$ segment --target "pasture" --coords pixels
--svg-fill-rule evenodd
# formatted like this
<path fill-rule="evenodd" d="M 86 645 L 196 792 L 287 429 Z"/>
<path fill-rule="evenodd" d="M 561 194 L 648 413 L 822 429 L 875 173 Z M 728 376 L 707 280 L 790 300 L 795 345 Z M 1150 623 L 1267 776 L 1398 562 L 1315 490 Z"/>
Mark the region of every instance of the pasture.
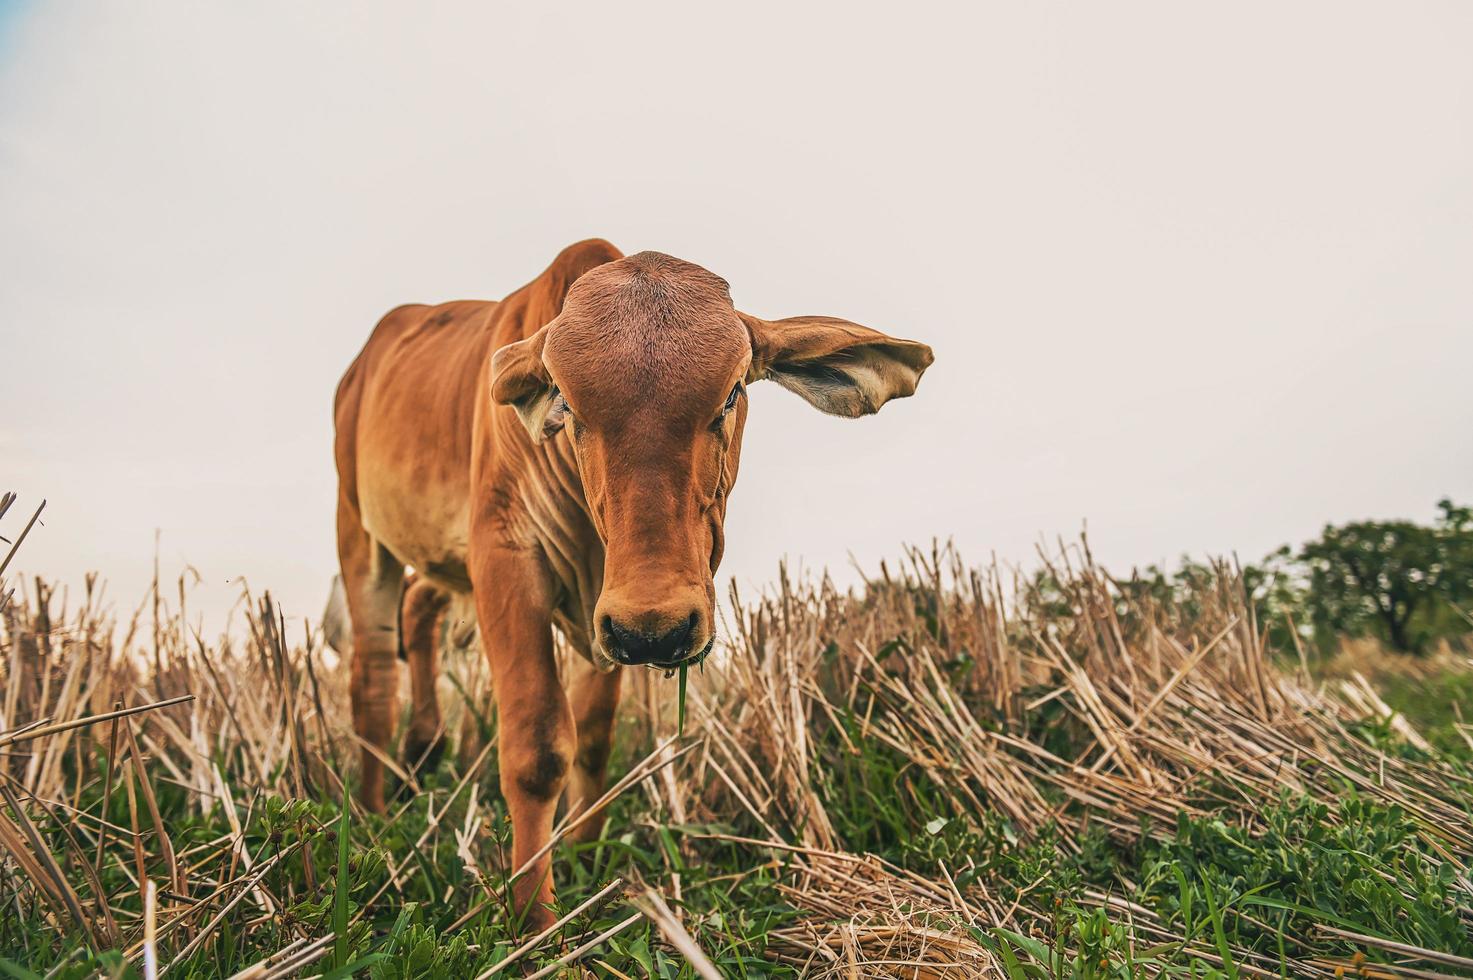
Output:
<path fill-rule="evenodd" d="M 0 801 L 0 980 L 735 978 L 1122 980 L 1126 978 L 1473 978 L 1473 621 L 1473 329 L 1473 3 L 741 4 L 0 3 L 0 324 Z"/>
<path fill-rule="evenodd" d="M 455 747 L 415 792 L 401 790 L 384 817 L 360 811 L 349 794 L 358 752 L 349 721 L 345 672 L 312 629 L 294 635 L 268 596 L 243 598 L 235 630 L 216 642 L 188 628 L 187 590 L 162 583 L 135 612 L 111 613 L 91 581 L 84 595 L 11 580 L 0 637 L 0 972 L 10 976 L 338 977 L 643 976 L 1029 977 L 1466 976 L 1473 967 L 1471 744 L 1457 704 L 1473 689 L 1473 674 L 1451 657 L 1383 685 L 1407 713 L 1392 707 L 1364 675 L 1371 653 L 1327 680 L 1303 651 L 1270 649 L 1234 568 L 1222 563 L 1187 594 L 1156 595 L 1095 566 L 1083 541 L 1052 556 L 1039 577 L 972 568 L 948 549 L 917 550 L 875 572 L 862 594 L 781 575 L 763 596 L 732 595 L 722 610 L 722 646 L 690 679 L 685 730 L 677 731 L 675 679 L 639 669 L 624 700 L 605 839 L 588 847 L 557 842 L 558 924 L 536 936 L 518 930 L 508 905 L 507 818 L 496 788 L 496 725 L 479 656 L 448 657 L 445 672 L 446 727 Z"/>

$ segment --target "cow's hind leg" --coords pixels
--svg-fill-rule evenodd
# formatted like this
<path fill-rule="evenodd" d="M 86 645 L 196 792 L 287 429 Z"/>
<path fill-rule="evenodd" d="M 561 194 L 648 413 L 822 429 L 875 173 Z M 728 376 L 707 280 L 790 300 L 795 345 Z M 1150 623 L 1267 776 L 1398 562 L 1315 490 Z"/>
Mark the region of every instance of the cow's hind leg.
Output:
<path fill-rule="evenodd" d="M 621 691 L 622 667 L 604 673 L 582 656 L 573 656 L 568 667 L 568 695 L 575 723 L 576 747 L 566 797 L 571 814 L 575 815 L 597 802 L 604 791 L 608 764 L 612 746 L 614 724 Z M 601 810 L 580 824 L 570 835 L 574 840 L 585 843 L 597 840 L 602 836 L 604 814 Z"/>
<path fill-rule="evenodd" d="M 407 586 L 401 609 L 401 634 L 410 674 L 412 713 L 403 748 L 403 758 L 407 769 L 419 777 L 422 773 L 434 771 L 445 748 L 445 737 L 436 688 L 440 668 L 441 626 L 450 596 L 421 577 L 417 577 Z"/>
<path fill-rule="evenodd" d="M 380 813 L 385 809 L 383 759 L 389 751 L 394 727 L 397 686 L 398 618 L 403 582 L 403 565 L 363 530 L 355 508 L 340 503 L 338 522 L 339 556 L 353 634 L 350 691 L 355 732 L 365 744 L 362 753 L 359 799 L 367 809 Z"/>

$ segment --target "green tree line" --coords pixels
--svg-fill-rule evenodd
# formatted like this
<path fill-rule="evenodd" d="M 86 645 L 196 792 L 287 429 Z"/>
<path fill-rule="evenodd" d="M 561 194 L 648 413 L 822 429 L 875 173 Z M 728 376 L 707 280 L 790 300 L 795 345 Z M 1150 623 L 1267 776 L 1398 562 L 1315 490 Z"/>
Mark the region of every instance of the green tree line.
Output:
<path fill-rule="evenodd" d="M 1440 639 L 1464 642 L 1473 631 L 1473 508 L 1442 499 L 1432 522 L 1366 520 L 1325 526 L 1319 536 L 1296 548 L 1285 545 L 1258 563 L 1242 567 L 1242 578 L 1275 647 L 1292 650 L 1296 643 L 1326 655 L 1334 650 L 1340 637 L 1377 639 L 1391 649 L 1412 654 L 1426 654 Z M 1151 566 L 1121 587 L 1134 591 L 1157 592 L 1180 601 L 1217 578 L 1212 567 L 1186 559 L 1174 573 Z"/>

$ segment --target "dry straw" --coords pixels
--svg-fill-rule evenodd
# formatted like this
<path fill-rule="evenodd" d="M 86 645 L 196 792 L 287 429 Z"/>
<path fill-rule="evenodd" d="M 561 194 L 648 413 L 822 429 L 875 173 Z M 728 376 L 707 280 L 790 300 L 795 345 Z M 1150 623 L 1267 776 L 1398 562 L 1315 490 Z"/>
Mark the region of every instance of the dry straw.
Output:
<path fill-rule="evenodd" d="M 1473 828 L 1463 807 L 1468 779 L 1448 767 L 1388 756 L 1356 734 L 1354 722 L 1391 712 L 1363 681 L 1325 690 L 1271 660 L 1236 571 L 1225 564 L 1189 605 L 1151 598 L 1115 583 L 1080 545 L 1047 560 L 1045 577 L 1023 581 L 965 567 L 949 548 L 914 553 L 855 592 L 781 578 L 776 591 L 751 604 L 732 596 L 727 642 L 691 684 L 684 744 L 663 741 L 610 792 L 643 791 L 650 821 L 751 826 L 751 835 L 706 834 L 749 849 L 754 865 L 782 868 L 782 893 L 801 915 L 769 937 L 768 955 L 819 976 L 980 977 L 1000 968 L 983 937 L 1003 928 L 1025 933 L 1039 924 L 1025 902 L 1005 902 L 954 867 L 926 877 L 850 849 L 821 791 L 834 733 L 887 745 L 965 821 L 999 813 L 1025 839 L 1057 824 L 1064 849 L 1077 848 L 1091 826 L 1128 841 L 1150 826 L 1167 833 L 1181 813 L 1203 813 L 1210 788 L 1213 808 L 1252 828 L 1258 804 L 1284 790 L 1333 804 L 1345 785 L 1410 813 L 1418 834 L 1466 886 Z M 235 907 L 252 907 L 257 923 L 315 892 L 321 883 L 271 874 L 292 849 L 251 852 L 243 830 L 264 794 L 336 800 L 347 761 L 356 756 L 343 672 L 310 634 L 293 643 L 270 600 L 242 603 L 243 627 L 212 646 L 184 624 L 182 581 L 177 606 L 151 601 L 120 628 L 93 580 L 76 599 L 36 581 L 4 606 L 0 650 L 0 904 L 37 903 L 60 936 L 80 930 L 97 946 L 118 948 L 139 965 L 157 949 L 160 975 L 211 939 L 216 925 Z M 463 731 L 458 794 L 471 802 L 463 827 L 432 818 L 424 835 L 453 835 L 467 862 L 482 860 L 473 844 L 486 813 L 480 781 L 494 745 L 473 737 L 487 702 L 485 669 L 474 660 L 453 660 L 448 728 Z M 679 881 L 628 885 L 635 913 L 601 934 L 579 937 L 557 963 L 572 962 L 646 916 L 669 949 L 707 976 L 712 968 L 679 915 Z M 215 840 L 178 849 L 158 808 L 156 786 L 182 788 L 199 813 L 221 810 L 231 831 Z M 333 936 L 302 934 L 239 977 L 281 977 L 307 969 L 332 951 Z M 1091 898 L 1148 945 L 1173 937 L 1151 912 L 1116 894 Z M 1082 747 L 1061 758 L 1028 732 L 1039 712 L 1066 718 Z M 1431 950 L 1396 948 L 1406 967 L 1386 967 L 1387 975 L 1424 976 L 1467 964 Z M 654 733 L 675 727 L 642 675 L 625 699 Z M 127 802 L 127 824 L 107 822 L 78 804 L 88 788 Z M 102 894 L 97 878 L 103 866 L 127 876 L 133 895 Z M 1247 950 L 1234 950 L 1242 972 L 1275 976 L 1279 966 Z M 1333 976 L 1342 963 L 1309 959 L 1289 962 L 1296 976 Z M 417 869 L 406 859 L 374 900 L 389 903 Z M 519 960 L 543 949 L 550 932 L 515 953 Z M 1196 939 L 1193 952 L 1212 963 L 1218 950 Z M 587 903 L 611 899 L 617 881 Z"/>

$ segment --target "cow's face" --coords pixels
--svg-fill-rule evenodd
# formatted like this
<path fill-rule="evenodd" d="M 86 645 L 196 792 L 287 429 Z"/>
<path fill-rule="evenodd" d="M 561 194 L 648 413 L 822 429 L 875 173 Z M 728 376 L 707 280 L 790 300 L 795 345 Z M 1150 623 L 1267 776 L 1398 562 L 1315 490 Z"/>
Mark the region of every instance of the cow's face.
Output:
<path fill-rule="evenodd" d="M 875 412 L 890 398 L 909 396 L 932 359 L 930 348 L 833 318 L 805 317 L 769 322 L 735 311 L 725 281 L 699 267 L 658 253 L 645 252 L 597 267 L 574 283 L 557 318 L 533 336 L 498 351 L 493 364 L 493 398 L 516 409 L 535 442 L 565 431 L 571 440 L 590 513 L 605 546 L 604 585 L 594 613 L 595 655 L 619 663 L 671 668 L 704 656 L 714 640 L 714 577 L 724 549 L 723 524 L 728 496 L 737 474 L 750 383 L 772 378 L 827 413 L 852 417 Z"/>

